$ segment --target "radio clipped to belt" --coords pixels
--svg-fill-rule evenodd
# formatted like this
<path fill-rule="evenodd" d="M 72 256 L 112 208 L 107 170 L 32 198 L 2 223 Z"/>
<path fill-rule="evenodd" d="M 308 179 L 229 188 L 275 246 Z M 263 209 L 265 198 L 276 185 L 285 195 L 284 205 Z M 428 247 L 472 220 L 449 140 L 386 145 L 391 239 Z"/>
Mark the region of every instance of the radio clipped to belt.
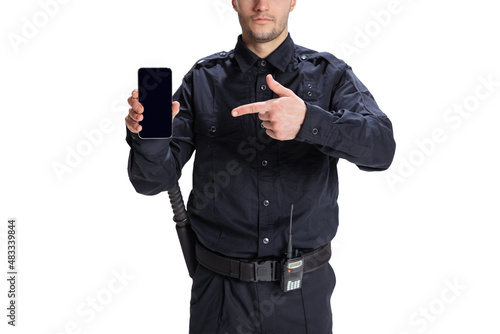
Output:
<path fill-rule="evenodd" d="M 284 259 L 282 264 L 281 287 L 282 291 L 286 292 L 302 288 L 302 281 L 304 270 L 304 261 L 303 257 L 299 256 L 297 249 L 293 257 L 292 234 L 293 208 L 295 207 L 291 203 L 290 221 L 290 225 L 288 245 L 287 251 Z"/>

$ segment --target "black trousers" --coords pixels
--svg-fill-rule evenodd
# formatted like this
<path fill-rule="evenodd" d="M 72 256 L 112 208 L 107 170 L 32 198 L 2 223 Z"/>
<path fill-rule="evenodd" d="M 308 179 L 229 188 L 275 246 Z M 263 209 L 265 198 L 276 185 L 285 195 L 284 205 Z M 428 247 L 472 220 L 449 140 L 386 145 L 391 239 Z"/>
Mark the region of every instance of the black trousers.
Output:
<path fill-rule="evenodd" d="M 330 301 L 336 282 L 335 275 L 329 263 L 322 267 L 311 273 L 304 275 L 302 289 L 283 293 L 280 288 L 279 282 L 264 282 L 250 283 L 219 275 L 199 265 L 193 278 L 191 302 L 190 334 L 332 334 L 332 315 Z"/>

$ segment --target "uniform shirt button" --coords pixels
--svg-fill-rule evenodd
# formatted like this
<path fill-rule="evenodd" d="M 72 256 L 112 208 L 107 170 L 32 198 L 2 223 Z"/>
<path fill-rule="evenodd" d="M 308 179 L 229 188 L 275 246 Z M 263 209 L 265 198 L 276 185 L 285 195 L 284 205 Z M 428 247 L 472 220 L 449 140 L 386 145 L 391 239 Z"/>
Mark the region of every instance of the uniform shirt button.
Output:
<path fill-rule="evenodd" d="M 268 63 L 264 60 L 263 60 L 260 62 L 261 66 L 265 67 L 267 64 Z"/>
<path fill-rule="evenodd" d="M 263 91 L 267 89 L 267 86 L 266 85 L 262 85 L 261 87 L 261 91 L 262 89 Z"/>
<path fill-rule="evenodd" d="M 262 166 L 266 167 L 268 165 L 268 161 L 267 160 L 263 160 L 262 162 Z"/>
<path fill-rule="evenodd" d="M 261 122 L 260 125 L 261 128 L 264 128 L 263 122 Z"/>
<path fill-rule="evenodd" d="M 211 126 L 210 131 L 210 132 L 215 133 L 216 131 L 216 127 L 215 126 Z"/>
<path fill-rule="evenodd" d="M 269 200 L 264 200 L 263 203 L 263 205 L 267 207 L 270 203 Z"/>
<path fill-rule="evenodd" d="M 263 243 L 267 245 L 268 244 L 270 240 L 268 238 L 264 238 L 263 241 Z"/>
<path fill-rule="evenodd" d="M 312 131 L 313 134 L 316 135 L 317 135 L 319 131 L 318 130 L 317 128 L 313 128 Z"/>

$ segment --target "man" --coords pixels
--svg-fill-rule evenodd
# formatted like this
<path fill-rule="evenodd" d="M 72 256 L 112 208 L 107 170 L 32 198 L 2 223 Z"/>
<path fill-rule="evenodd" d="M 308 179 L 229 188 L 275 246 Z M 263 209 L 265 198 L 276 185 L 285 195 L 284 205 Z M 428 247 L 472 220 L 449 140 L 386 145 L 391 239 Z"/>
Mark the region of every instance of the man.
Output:
<path fill-rule="evenodd" d="M 171 188 L 178 181 L 183 166 L 196 150 L 193 172 L 193 189 L 189 197 L 188 210 L 193 228 L 200 244 L 198 257 L 200 261 L 193 279 L 190 328 L 191 334 L 234 333 L 304 333 L 324 334 L 333 332 L 330 300 L 335 284 L 335 276 L 328 262 L 330 251 L 329 244 L 335 235 L 338 224 L 338 183 L 336 166 L 339 158 L 344 158 L 366 171 L 386 170 L 392 162 L 395 148 L 390 120 L 380 110 L 369 92 L 344 62 L 327 53 L 320 53 L 295 45 L 288 32 L 288 15 L 295 8 L 296 0 L 231 0 L 243 30 L 234 50 L 215 54 L 201 60 L 185 76 L 172 105 L 174 120 L 174 137 L 169 140 L 140 140 L 137 135 L 141 128 L 143 107 L 137 102 L 138 92 L 134 91 L 129 99 L 130 111 L 126 119 L 127 141 L 131 148 L 128 168 L 131 182 L 139 193 L 153 195 Z M 285 293 L 280 286 L 281 262 L 287 250 L 289 224 L 293 203 L 293 256 L 303 256 L 305 269 L 301 287 Z"/>

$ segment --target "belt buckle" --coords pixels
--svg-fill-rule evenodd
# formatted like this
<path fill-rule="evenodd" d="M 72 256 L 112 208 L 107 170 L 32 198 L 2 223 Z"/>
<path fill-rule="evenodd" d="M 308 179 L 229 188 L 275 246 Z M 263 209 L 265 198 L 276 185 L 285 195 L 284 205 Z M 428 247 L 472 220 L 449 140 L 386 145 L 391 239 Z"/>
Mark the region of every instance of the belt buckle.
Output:
<path fill-rule="evenodd" d="M 253 282 L 264 281 L 275 281 L 277 280 L 278 266 L 278 262 L 273 260 L 266 260 L 268 261 L 258 262 L 254 262 L 254 278 Z"/>

